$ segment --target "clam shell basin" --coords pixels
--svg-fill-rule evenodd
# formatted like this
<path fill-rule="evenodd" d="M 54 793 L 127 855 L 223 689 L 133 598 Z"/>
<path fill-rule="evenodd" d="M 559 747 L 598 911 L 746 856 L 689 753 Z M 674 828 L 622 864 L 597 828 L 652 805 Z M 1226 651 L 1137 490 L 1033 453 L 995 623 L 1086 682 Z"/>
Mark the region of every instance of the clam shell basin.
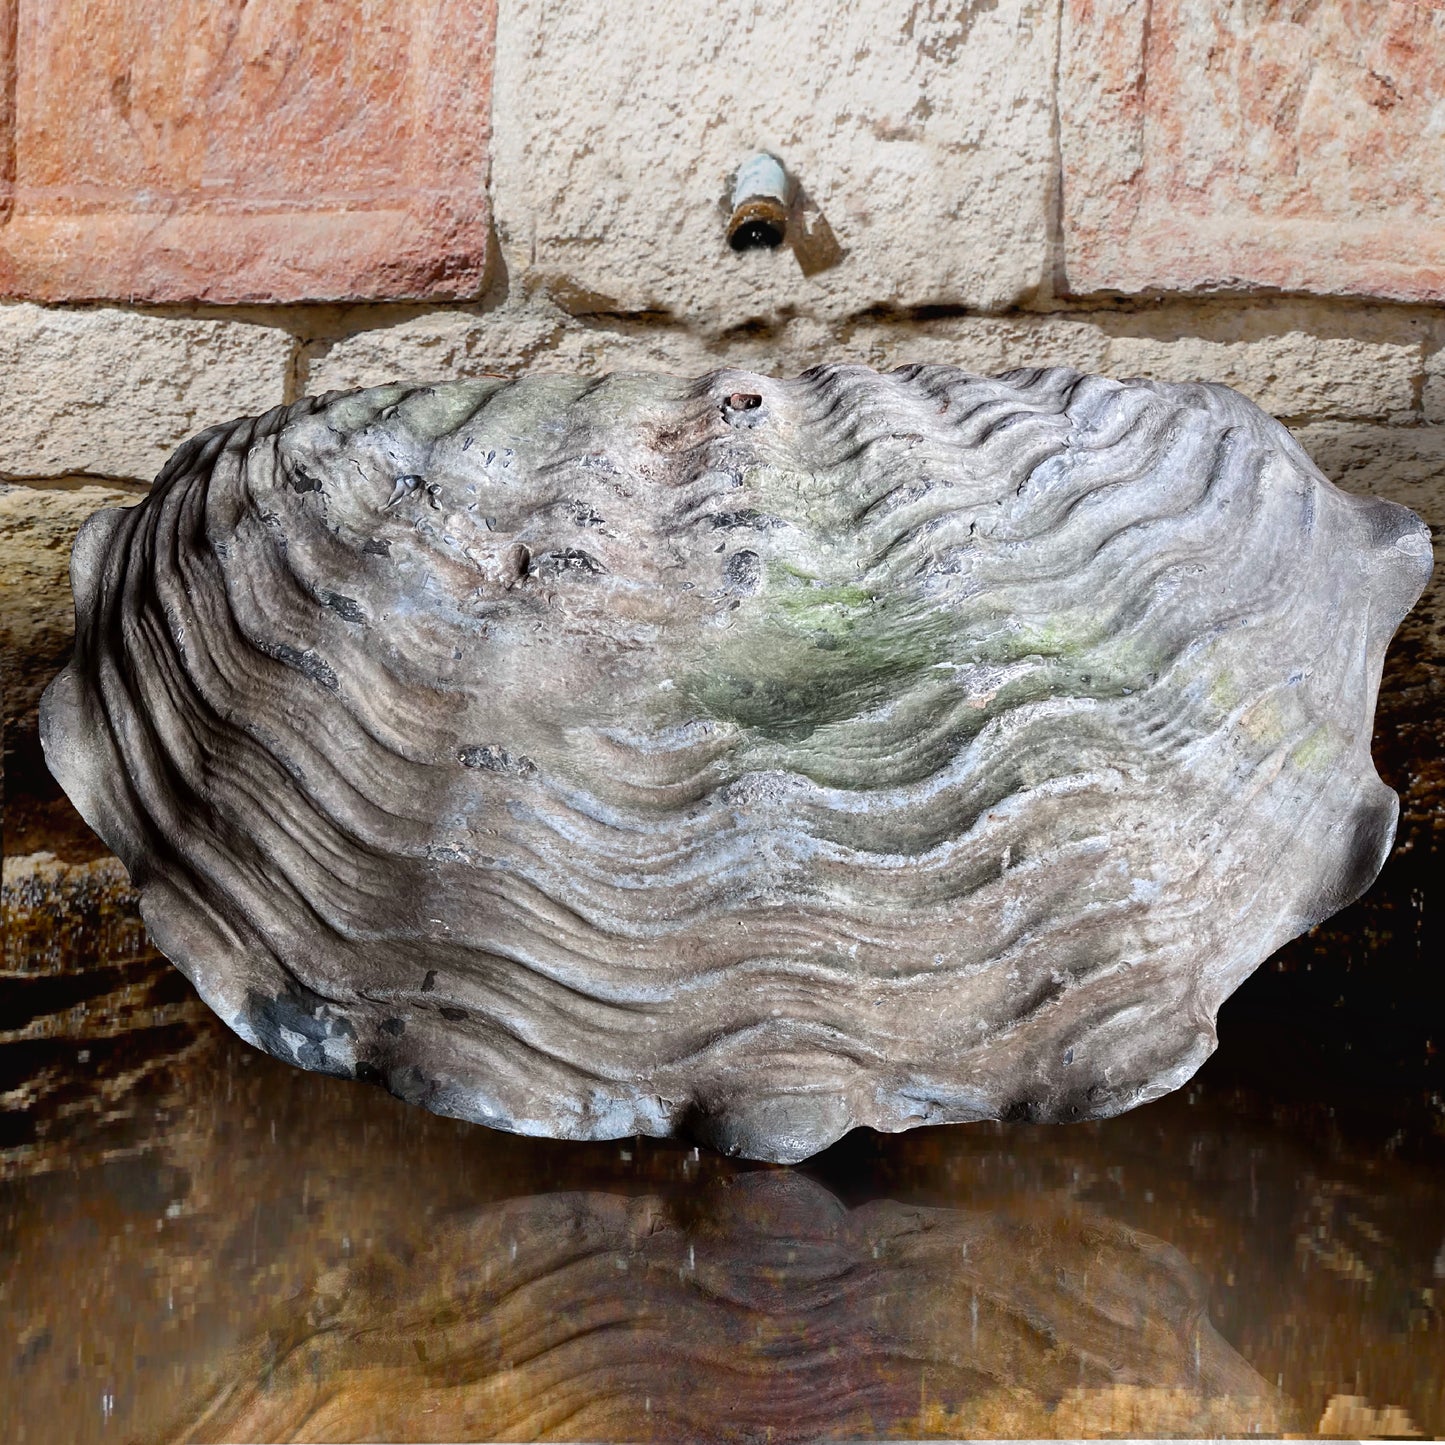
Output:
<path fill-rule="evenodd" d="M 988 379 L 945 367 L 824 367 L 790 381 L 743 373 L 480 380 L 326 395 L 204 432 L 177 451 L 142 504 L 92 517 L 74 544 L 77 650 L 43 700 L 48 763 L 85 818 L 131 870 L 153 938 L 241 1037 L 303 1067 L 375 1081 L 425 1108 L 512 1130 L 577 1139 L 682 1133 L 746 1157 L 796 1162 L 860 1124 L 891 1132 L 930 1122 L 1109 1116 L 1181 1085 L 1214 1049 L 1219 1004 L 1272 950 L 1362 893 L 1390 849 L 1398 804 L 1370 760 L 1371 718 L 1386 644 L 1431 570 L 1428 531 L 1408 509 L 1336 491 L 1281 426 L 1233 391 L 1030 369 Z"/>

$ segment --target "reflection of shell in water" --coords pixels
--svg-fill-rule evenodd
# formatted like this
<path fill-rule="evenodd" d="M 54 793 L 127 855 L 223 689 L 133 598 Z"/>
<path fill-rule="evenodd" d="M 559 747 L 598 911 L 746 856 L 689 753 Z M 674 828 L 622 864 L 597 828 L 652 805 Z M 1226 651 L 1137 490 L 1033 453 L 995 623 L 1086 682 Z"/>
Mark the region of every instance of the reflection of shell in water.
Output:
<path fill-rule="evenodd" d="M 859 1123 L 890 1131 L 932 1121 L 1106 1116 L 1179 1085 L 1212 1050 L 1218 1005 L 1265 955 L 1367 887 L 1391 842 L 1396 805 L 1368 757 L 1374 696 L 1387 639 L 1429 575 L 1427 532 L 1410 511 L 1334 490 L 1277 423 L 1222 387 L 1117 382 L 1057 369 L 984 380 L 947 368 L 832 367 L 787 382 L 731 371 L 705 377 L 494 380 L 327 396 L 204 433 L 177 452 L 146 503 L 89 522 L 74 549 L 78 652 L 45 699 L 46 754 L 69 794 L 134 873 L 154 937 L 241 1035 L 305 1066 L 372 1079 L 429 1108 L 522 1131 L 588 1138 L 686 1130 L 751 1156 L 797 1160 Z"/>
<path fill-rule="evenodd" d="M 332 1270 L 224 1367 L 219 1384 L 168 1433 L 184 1441 L 314 1439 L 815 1440 L 923 1433 L 962 1437 L 1074 1437 L 1106 1433 L 1235 1437 L 1278 1432 L 1292 1424 L 1284 1401 L 1211 1327 L 1199 1278 L 1175 1249 L 1078 1205 L 1042 1200 L 1022 1212 L 925 1208 L 884 1200 L 848 1210 L 815 1182 L 771 1170 L 716 1185 L 680 1209 L 659 1198 L 575 1192 L 516 1199 L 434 1222 L 423 1252 L 374 1250 L 361 1265 Z"/>

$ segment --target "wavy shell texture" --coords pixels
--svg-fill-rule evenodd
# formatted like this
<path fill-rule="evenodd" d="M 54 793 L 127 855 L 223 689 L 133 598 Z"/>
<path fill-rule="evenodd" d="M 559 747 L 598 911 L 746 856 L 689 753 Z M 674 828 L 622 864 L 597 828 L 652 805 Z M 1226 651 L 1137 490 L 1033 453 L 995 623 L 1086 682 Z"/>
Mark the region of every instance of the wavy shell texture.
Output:
<path fill-rule="evenodd" d="M 49 764 L 88 821 L 132 870 L 154 938 L 241 1036 L 305 1067 L 370 1079 L 429 1109 L 520 1131 L 584 1139 L 682 1132 L 752 1157 L 797 1161 L 859 1124 L 895 1131 L 926 1122 L 1105 1117 L 1179 1086 L 1213 1050 L 1218 1005 L 1270 952 L 1368 887 L 1391 844 L 1397 807 L 1368 754 L 1384 648 L 1430 573 L 1428 532 L 1406 508 L 1337 492 L 1281 426 L 1231 390 L 1029 370 L 989 379 L 934 365 L 891 373 L 833 365 L 786 382 L 746 373 L 474 381 L 328 395 L 205 432 L 178 450 L 143 505 L 97 514 L 74 547 L 78 649 L 43 701 Z"/>

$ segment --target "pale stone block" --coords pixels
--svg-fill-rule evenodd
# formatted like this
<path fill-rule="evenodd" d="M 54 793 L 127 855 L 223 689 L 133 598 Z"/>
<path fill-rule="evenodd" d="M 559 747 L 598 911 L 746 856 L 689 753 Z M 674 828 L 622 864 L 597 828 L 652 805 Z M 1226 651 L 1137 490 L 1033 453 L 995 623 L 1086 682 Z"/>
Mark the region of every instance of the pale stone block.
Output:
<path fill-rule="evenodd" d="M 836 357 L 818 355 L 817 360 L 838 359 L 863 362 L 881 370 L 916 363 L 954 365 L 981 375 L 995 375 L 1020 368 L 1069 366 L 1093 373 L 1104 370 L 1109 339 L 1090 317 L 1022 315 L 1005 317 L 959 317 L 907 324 L 876 322 L 848 327 Z"/>
<path fill-rule="evenodd" d="M 547 277 L 570 290 L 570 309 L 654 312 L 733 323 L 795 311 L 841 315 L 881 305 L 903 308 L 949 303 L 996 311 L 1036 291 L 1051 273 L 1049 214 L 1055 197 L 1054 84 L 1059 0 L 977 0 L 961 5 L 882 0 L 870 4 L 722 7 L 571 0 L 503 0 L 499 7 L 493 111 L 492 198 L 506 265 L 513 281 Z M 804 189 L 809 248 L 821 245 L 824 220 L 842 256 L 829 270 L 821 253 L 805 268 L 791 248 L 735 254 L 725 240 L 731 175 L 759 150 L 776 154 Z"/>
<path fill-rule="evenodd" d="M 1425 322 L 1372 309 L 1351 315 L 1343 325 L 1337 313 L 1304 303 L 1270 306 L 1163 307 L 1145 312 L 1100 315 L 1100 325 L 1110 333 L 1105 369 L 1114 376 L 1138 375 L 1169 381 L 1207 380 L 1235 387 L 1272 414 L 1287 419 L 1346 417 L 1379 420 L 1409 416 L 1416 407 L 1416 390 L 1423 363 Z"/>
<path fill-rule="evenodd" d="M 229 321 L 160 318 L 111 308 L 50 309 L 31 304 L 0 306 L 0 474 L 16 479 L 78 474 L 150 481 L 178 443 L 202 427 L 248 413 L 260 413 L 283 401 L 296 342 L 279 328 Z"/>
<path fill-rule="evenodd" d="M 1422 404 L 1424 417 L 1427 422 L 1445 422 L 1445 345 L 1431 352 L 1426 360 L 1422 392 Z"/>
<path fill-rule="evenodd" d="M 572 317 L 545 302 L 517 303 L 487 313 L 439 312 L 343 339 L 313 362 L 307 388 L 311 393 L 392 382 L 545 371 L 595 373 L 632 369 L 696 373 L 728 365 L 786 377 L 826 361 L 855 361 L 883 370 L 916 362 L 950 364 L 988 376 L 1019 367 L 1069 365 L 1086 371 L 1178 381 L 1209 380 L 1233 386 L 1278 416 L 1303 419 L 1330 416 L 1381 419 L 1409 415 L 1414 409 L 1427 323 L 1371 308 L 1351 317 L 1346 335 L 1337 317 L 1317 305 L 1287 303 L 1271 306 L 1175 305 L 1134 313 L 1100 312 L 837 322 L 797 316 L 771 325 L 713 329 Z"/>
<path fill-rule="evenodd" d="M 13 743 L 13 735 L 34 731 L 39 694 L 67 657 L 73 641 L 74 618 L 69 579 L 69 557 L 75 534 L 87 517 L 103 507 L 124 505 L 138 500 L 135 494 L 114 487 L 86 486 L 73 489 L 46 489 L 0 484 L 0 686 L 6 742 Z"/>
<path fill-rule="evenodd" d="M 706 370 L 710 364 L 702 338 L 685 329 L 621 323 L 594 326 L 573 319 L 546 303 L 522 303 L 487 312 L 435 311 L 387 328 L 363 331 L 336 342 L 311 360 L 306 387 L 308 394 L 386 384 L 396 380 L 423 381 L 547 371 L 675 370 L 684 356 L 694 369 Z"/>
<path fill-rule="evenodd" d="M 542 372 L 596 373 L 631 369 L 699 373 L 723 366 L 736 366 L 775 376 L 791 376 L 826 361 L 854 361 L 883 370 L 918 362 L 951 364 L 986 375 L 1024 366 L 1071 365 L 1096 372 L 1104 367 L 1108 338 L 1092 320 L 1061 316 L 942 318 L 925 322 L 872 321 L 842 326 L 800 316 L 773 325 L 710 332 L 621 321 L 578 320 L 550 307 L 522 304 L 487 313 L 435 312 L 388 328 L 365 331 L 339 341 L 312 362 L 307 385 L 308 393 L 384 384 L 397 380 L 440 380 L 489 374 L 517 375 Z"/>

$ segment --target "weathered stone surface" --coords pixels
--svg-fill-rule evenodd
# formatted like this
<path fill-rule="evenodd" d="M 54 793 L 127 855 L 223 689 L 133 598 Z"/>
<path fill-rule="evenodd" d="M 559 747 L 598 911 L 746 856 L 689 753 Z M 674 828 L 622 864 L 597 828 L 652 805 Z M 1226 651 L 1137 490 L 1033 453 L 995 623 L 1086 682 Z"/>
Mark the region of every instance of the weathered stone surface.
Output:
<path fill-rule="evenodd" d="M 486 313 L 436 312 L 391 327 L 360 332 L 329 345 L 310 365 L 307 389 L 310 393 L 386 384 L 398 376 L 442 380 L 500 374 L 575 373 L 627 369 L 696 373 L 728 364 L 773 375 L 793 374 L 831 359 L 844 343 L 851 358 L 881 370 L 918 362 L 941 362 L 989 375 L 1019 365 L 1073 365 L 1086 370 L 1103 370 L 1107 357 L 1107 335 L 1088 319 L 1069 316 L 951 317 L 917 325 L 863 320 L 842 327 L 809 317 L 790 317 L 772 325 L 735 331 L 573 317 L 536 297 Z"/>
<path fill-rule="evenodd" d="M 1283 418 L 1356 417 L 1382 419 L 1414 412 L 1430 327 L 1425 317 L 1364 308 L 1343 319 L 1327 303 L 1167 304 L 1131 312 L 1019 313 L 1000 317 L 948 316 L 925 320 L 854 320 L 842 326 L 798 316 L 757 328 L 713 329 L 573 317 L 535 296 L 485 313 L 439 312 L 344 338 L 325 349 L 310 366 L 309 392 L 386 384 L 398 376 L 441 380 L 480 375 L 644 369 L 690 372 L 728 365 L 784 376 L 827 361 L 844 346 L 850 358 L 881 370 L 914 363 L 948 363 L 989 376 L 1017 366 L 1069 365 L 1087 371 L 1180 381 L 1202 377 L 1237 388 L 1265 409 Z"/>
<path fill-rule="evenodd" d="M 242 410 L 262 411 L 283 401 L 296 343 L 279 328 L 230 321 L 159 318 L 111 308 L 55 309 L 21 304 L 0 306 L 0 474 L 12 478 L 48 478 L 77 473 L 150 482 L 175 446 L 198 428 Z"/>
<path fill-rule="evenodd" d="M 80 811 L 134 872 L 151 933 L 237 1033 L 305 1067 L 374 1080 L 431 1109 L 526 1132 L 588 1138 L 687 1131 L 732 1152 L 802 1159 L 859 1123 L 890 1131 L 951 1119 L 1101 1117 L 1157 1096 L 1189 1078 L 1213 1049 L 1218 1005 L 1265 956 L 1367 888 L 1391 844 L 1397 804 L 1369 759 L 1371 717 L 1385 644 L 1429 575 L 1429 535 L 1409 510 L 1335 491 L 1281 427 L 1227 388 L 1111 381 L 1056 369 L 987 380 L 939 366 L 892 374 L 839 366 L 785 383 L 749 373 L 478 381 L 337 395 L 204 433 L 180 450 L 142 506 L 93 518 L 76 540 L 77 654 L 41 705 L 46 758 Z"/>
<path fill-rule="evenodd" d="M 1073 293 L 1207 291 L 1253 288 L 1437 302 L 1445 298 L 1445 168 L 1440 167 L 1440 96 L 1445 93 L 1445 10 L 1437 5 L 1375 0 L 1262 4 L 1255 0 L 1065 0 L 1059 102 L 1066 282 Z"/>
<path fill-rule="evenodd" d="M 1426 359 L 1422 392 L 1423 415 L 1426 421 L 1434 423 L 1445 423 L 1445 345 L 1431 351 Z"/>
<path fill-rule="evenodd" d="M 488 312 L 437 311 L 388 327 L 361 331 L 325 346 L 310 359 L 306 388 L 310 394 L 388 384 L 400 376 L 441 381 L 485 376 L 608 370 L 621 367 L 681 372 L 700 371 L 712 366 L 706 338 L 693 329 L 626 323 L 593 324 L 572 318 L 542 298 L 524 299 Z"/>
<path fill-rule="evenodd" d="M 512 280 L 549 279 L 577 310 L 653 311 L 739 323 L 789 309 L 838 315 L 876 307 L 950 303 L 995 310 L 1037 290 L 1050 272 L 1049 216 L 1055 188 L 1053 129 L 1057 0 L 971 0 L 960 6 L 925 0 L 879 0 L 865 8 L 794 5 L 716 11 L 705 6 L 503 0 L 499 7 L 492 184 L 498 233 Z M 791 246 L 736 254 L 726 241 L 730 176 L 760 149 L 780 158 L 805 193 L 806 264 Z"/>
<path fill-rule="evenodd" d="M 1397 316 L 1381 309 L 1359 310 L 1344 318 L 1321 304 L 1293 303 L 1191 307 L 1176 303 L 1142 311 L 1099 316 L 1097 324 L 1109 335 L 1106 363 L 1110 374 L 1179 381 L 1203 378 L 1240 390 L 1263 409 L 1281 418 L 1367 418 L 1381 421 L 1414 413 L 1429 324 L 1420 316 Z"/>
<path fill-rule="evenodd" d="M 74 611 L 68 581 L 70 551 L 79 526 L 100 508 L 126 505 L 137 498 L 115 487 L 84 486 L 75 489 L 45 490 L 0 484 L 0 680 L 0 730 L 8 749 L 17 733 L 33 733 L 40 694 L 68 656 L 73 638 Z"/>
<path fill-rule="evenodd" d="M 3 179 L 4 225 L 0 229 L 0 294 L 40 300 L 273 301 L 386 297 L 453 298 L 480 295 L 487 275 L 489 222 L 486 190 L 494 4 L 415 0 L 383 6 L 351 0 L 314 5 L 236 0 L 117 0 L 6 0 L 0 63 L 9 80 L 0 131 L 8 163 Z"/>

